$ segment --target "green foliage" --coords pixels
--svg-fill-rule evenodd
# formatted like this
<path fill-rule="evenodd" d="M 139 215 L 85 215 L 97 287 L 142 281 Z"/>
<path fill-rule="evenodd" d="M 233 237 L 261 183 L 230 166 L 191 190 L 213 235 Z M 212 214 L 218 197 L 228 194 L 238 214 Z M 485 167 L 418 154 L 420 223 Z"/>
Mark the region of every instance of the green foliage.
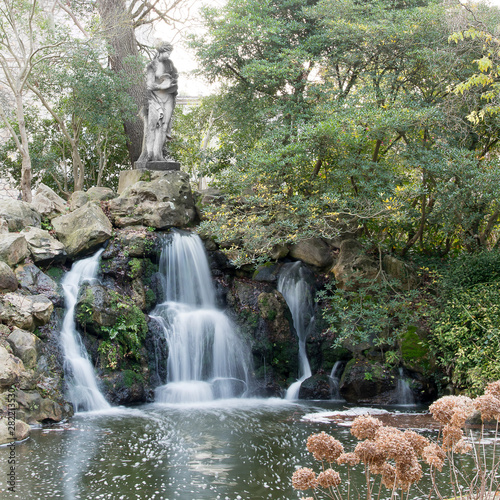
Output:
<path fill-rule="evenodd" d="M 141 384 L 141 386 L 144 382 L 144 378 L 141 374 L 136 372 L 137 371 L 129 370 L 124 370 L 122 374 L 123 376 L 123 380 L 125 387 L 131 388 L 134 384 Z"/>
<path fill-rule="evenodd" d="M 417 323 L 426 313 L 426 304 L 421 299 L 421 292 L 415 290 L 406 292 L 400 291 L 395 280 L 388 281 L 381 279 L 360 279 L 347 283 L 348 289 L 335 289 L 332 283 L 327 284 L 324 290 L 319 292 L 318 296 L 324 303 L 323 316 L 327 323 L 330 333 L 335 336 L 334 346 L 339 347 L 350 347 L 361 345 L 368 349 L 372 346 L 383 351 L 393 351 L 397 348 L 399 339 L 404 337 L 411 326 Z M 394 364 L 396 358 L 401 355 L 395 352 L 386 356 L 387 364 Z"/>
<path fill-rule="evenodd" d="M 451 292 L 458 288 L 470 288 L 476 285 L 496 282 L 500 282 L 500 253 L 497 249 L 490 251 L 485 251 L 471 255 L 465 254 L 453 260 L 444 271 L 440 284 L 444 291 Z"/>
<path fill-rule="evenodd" d="M 475 395 L 481 393 L 487 383 L 500 378 L 500 330 L 498 326 L 500 322 L 500 284 L 496 282 L 476 285 L 469 288 L 458 288 L 454 291 L 444 307 L 436 316 L 433 327 L 432 340 L 433 347 L 436 351 L 439 364 L 444 369 L 448 379 L 457 389 Z"/>

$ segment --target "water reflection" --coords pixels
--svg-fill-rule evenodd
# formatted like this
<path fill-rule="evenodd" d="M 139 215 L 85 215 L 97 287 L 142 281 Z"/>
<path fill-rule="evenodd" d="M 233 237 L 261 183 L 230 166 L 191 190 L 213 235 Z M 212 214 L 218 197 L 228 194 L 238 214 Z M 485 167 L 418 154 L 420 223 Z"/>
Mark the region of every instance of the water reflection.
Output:
<path fill-rule="evenodd" d="M 342 441 L 349 451 L 354 447 L 355 441 L 347 427 L 302 419 L 304 415 L 324 410 L 345 409 L 345 405 L 336 404 L 332 402 L 301 404 L 278 400 L 238 400 L 212 401 L 203 405 L 181 405 L 151 404 L 131 409 L 119 408 L 100 413 L 79 414 L 68 424 L 45 430 L 34 430 L 32 438 L 17 447 L 19 492 L 9 497 L 31 500 L 63 498 L 67 500 L 80 499 L 125 499 L 202 500 L 206 499 L 255 500 L 261 499 L 288 500 L 302 496 L 291 488 L 290 479 L 297 466 L 319 468 L 305 448 L 306 439 L 313 432 L 327 431 Z M 0 447 L 0 470 L 7 470 L 6 455 Z M 6 489 L 5 475 L 0 477 L 0 490 Z M 415 491 L 411 499 L 427 498 Z M 359 484 L 364 483 L 359 471 Z M 424 483 L 421 490 L 428 491 Z"/>

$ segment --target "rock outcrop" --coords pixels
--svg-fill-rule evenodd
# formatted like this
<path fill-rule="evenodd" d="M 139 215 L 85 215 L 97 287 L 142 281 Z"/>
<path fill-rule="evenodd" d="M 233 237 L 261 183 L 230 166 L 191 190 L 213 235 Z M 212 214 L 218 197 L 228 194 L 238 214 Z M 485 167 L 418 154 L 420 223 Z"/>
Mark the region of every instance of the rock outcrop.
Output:
<path fill-rule="evenodd" d="M 40 184 L 37 189 L 33 198 L 31 205 L 40 215 L 49 219 L 65 214 L 69 210 L 67 203 L 50 188 L 44 184 Z"/>
<path fill-rule="evenodd" d="M 28 245 L 24 235 L 17 233 L 12 234 L 4 234 L 0 239 L 0 261 L 6 262 L 9 266 L 13 266 L 24 260 L 29 254 Z"/>
<path fill-rule="evenodd" d="M 176 171 L 166 171 L 164 172 L 149 172 L 150 181 L 142 180 L 125 188 L 119 197 L 107 202 L 109 213 L 114 225 L 122 227 L 141 225 L 158 229 L 165 229 L 171 227 L 186 227 L 196 220 L 196 211 L 189 183 L 189 177 L 187 173 Z"/>
<path fill-rule="evenodd" d="M 28 248 L 35 263 L 44 266 L 51 264 L 64 263 L 67 257 L 65 246 L 51 235 L 48 231 L 33 227 L 22 233 L 27 242 Z"/>
<path fill-rule="evenodd" d="M 41 225 L 41 218 L 39 213 L 29 204 L 23 201 L 10 199 L 0 200 L 0 217 L 6 221 L 8 225 L 9 231 L 13 232 L 20 231 L 29 226 L 40 227 Z"/>
<path fill-rule="evenodd" d="M 72 258 L 82 257 L 94 251 L 112 236 L 112 225 L 99 205 L 90 202 L 70 214 L 58 217 L 52 220 L 52 224 L 55 230 L 58 239 L 64 244 L 68 256 Z"/>

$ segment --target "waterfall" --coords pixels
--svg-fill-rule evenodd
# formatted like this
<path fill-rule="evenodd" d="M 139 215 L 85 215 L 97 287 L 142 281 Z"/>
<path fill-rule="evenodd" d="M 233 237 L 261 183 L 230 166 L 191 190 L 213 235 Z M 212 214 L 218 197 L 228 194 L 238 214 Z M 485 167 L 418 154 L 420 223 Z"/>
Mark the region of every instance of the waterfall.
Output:
<path fill-rule="evenodd" d="M 167 376 L 166 384 L 156 389 L 156 401 L 166 403 L 185 403 L 200 402 L 242 396 L 248 390 L 249 350 L 235 332 L 234 326 L 227 316 L 216 307 L 215 298 L 216 294 L 203 244 L 197 235 L 174 230 L 164 244 L 160 259 L 160 271 L 162 278 L 164 293 L 164 301 L 155 308 L 150 317 L 156 320 L 162 328 L 168 345 Z"/>
<path fill-rule="evenodd" d="M 79 334 L 76 329 L 75 318 L 75 309 L 81 284 L 96 278 L 99 262 L 103 248 L 91 257 L 75 262 L 70 270 L 65 276 L 62 282 L 62 286 L 64 293 L 66 311 L 60 336 L 64 357 L 64 369 L 69 398 L 76 411 L 92 411 L 110 408 L 109 404 L 99 390 L 91 361 Z"/>
<path fill-rule="evenodd" d="M 331 392 L 331 400 L 343 400 L 340 396 L 339 386 L 340 382 L 340 377 L 339 377 L 343 363 L 342 361 L 336 361 L 333 367 L 329 376 L 330 380 Z"/>
<path fill-rule="evenodd" d="M 306 351 L 306 340 L 314 324 L 314 312 L 315 308 L 314 297 L 314 291 L 311 285 L 311 274 L 309 270 L 299 262 L 289 264 L 285 264 L 280 272 L 278 283 L 278 291 L 283 295 L 292 315 L 293 324 L 299 340 L 299 379 L 290 386 L 286 393 L 285 399 L 289 400 L 298 399 L 301 383 L 312 375 L 311 370 Z"/>
<path fill-rule="evenodd" d="M 399 367 L 399 377 L 397 382 L 396 393 L 396 400 L 398 405 L 403 405 L 407 406 L 415 404 L 414 397 L 408 382 L 404 377 L 403 368 Z"/>

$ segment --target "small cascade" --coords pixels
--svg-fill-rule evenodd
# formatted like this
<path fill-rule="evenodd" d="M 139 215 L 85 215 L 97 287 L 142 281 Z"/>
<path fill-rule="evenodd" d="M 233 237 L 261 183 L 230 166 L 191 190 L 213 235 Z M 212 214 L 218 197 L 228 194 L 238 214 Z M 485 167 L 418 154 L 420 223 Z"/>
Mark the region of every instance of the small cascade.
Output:
<path fill-rule="evenodd" d="M 342 400 L 339 389 L 340 383 L 340 375 L 342 372 L 342 368 L 344 363 L 341 361 L 336 361 L 333 367 L 329 376 L 330 380 L 331 394 L 331 400 L 339 401 Z"/>
<path fill-rule="evenodd" d="M 75 316 L 75 309 L 80 288 L 82 284 L 95 278 L 97 274 L 100 258 L 103 248 L 91 257 L 75 262 L 70 270 L 65 276 L 62 282 L 62 286 L 64 293 L 66 311 L 60 336 L 64 357 L 64 367 L 65 377 L 68 389 L 68 396 L 74 407 L 76 412 L 103 410 L 111 407 L 99 390 L 91 361 L 79 334 L 76 329 Z"/>
<path fill-rule="evenodd" d="M 404 376 L 403 369 L 401 366 L 399 369 L 399 377 L 397 382 L 396 393 L 396 400 L 398 405 L 409 406 L 415 404 L 415 400 L 407 379 Z"/>
<path fill-rule="evenodd" d="M 314 313 L 315 309 L 314 296 L 314 291 L 311 285 L 311 274 L 309 270 L 299 262 L 293 262 L 295 263 L 285 264 L 281 270 L 278 281 L 278 291 L 283 295 L 292 315 L 293 324 L 299 340 L 299 379 L 290 386 L 286 393 L 285 399 L 290 400 L 298 399 L 301 385 L 312 374 L 306 351 L 306 340 L 314 325 Z"/>
<path fill-rule="evenodd" d="M 167 373 L 167 383 L 156 390 L 156 401 L 164 403 L 194 403 L 242 396 L 248 390 L 249 351 L 235 332 L 234 326 L 226 315 L 216 308 L 215 299 L 216 294 L 204 248 L 200 239 L 197 235 L 174 230 L 165 242 L 160 259 L 160 272 L 162 276 L 164 295 L 164 302 L 158 305 L 150 315 L 162 327 L 168 346 Z"/>

